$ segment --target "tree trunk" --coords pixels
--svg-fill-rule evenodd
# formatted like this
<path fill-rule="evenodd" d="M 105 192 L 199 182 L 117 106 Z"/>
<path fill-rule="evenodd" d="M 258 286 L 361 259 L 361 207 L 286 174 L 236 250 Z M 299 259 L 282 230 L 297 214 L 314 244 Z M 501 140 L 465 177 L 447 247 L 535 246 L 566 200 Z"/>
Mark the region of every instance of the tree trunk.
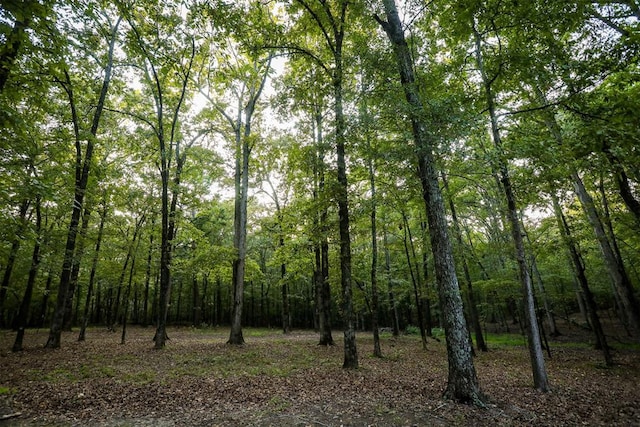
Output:
<path fill-rule="evenodd" d="M 26 32 L 30 25 L 33 19 L 34 5 L 38 3 L 36 0 L 28 0 L 15 3 L 19 9 L 15 10 L 8 8 L 17 18 L 15 21 L 9 34 L 5 36 L 4 45 L 0 52 L 0 93 L 2 93 L 8 80 L 14 64 L 18 56 L 19 51 L 23 43 L 25 37 L 27 37 Z M 12 3 L 8 3 L 10 6 Z"/>
<path fill-rule="evenodd" d="M 150 285 L 150 281 L 152 269 L 152 261 L 153 247 L 154 235 L 153 231 L 155 227 L 156 216 L 153 214 L 151 222 L 151 228 L 149 234 L 149 248 L 147 256 L 145 275 L 144 290 L 143 307 L 142 324 L 145 328 L 149 323 L 149 313 L 148 308 Z"/>
<path fill-rule="evenodd" d="M 36 210 L 36 240 L 34 246 L 29 274 L 24 294 L 15 324 L 17 329 L 17 333 L 12 350 L 14 352 L 18 352 L 23 350 L 23 339 L 32 298 L 33 290 L 41 259 L 40 255 L 42 226 L 41 203 L 39 195 L 36 199 L 35 212 Z"/>
<path fill-rule="evenodd" d="M 232 278 L 233 282 L 233 299 L 230 338 L 227 342 L 230 344 L 239 345 L 244 344 L 244 340 L 242 332 L 242 316 L 244 285 L 245 260 L 246 256 L 246 212 L 248 178 L 249 150 L 248 141 L 242 141 L 240 128 L 236 128 L 236 161 L 235 184 L 236 191 L 235 196 L 234 235 L 234 247 L 236 251 L 236 258 L 233 262 Z"/>
<path fill-rule="evenodd" d="M 92 264 L 89 280 L 86 298 L 82 323 L 78 338 L 78 341 L 84 341 L 89 320 L 89 314 L 90 304 L 92 297 L 99 254 L 104 231 L 104 227 L 106 220 L 107 212 L 108 208 L 106 198 L 106 192 L 102 202 L 103 204 L 103 208 L 100 215 L 100 222 Z"/>
<path fill-rule="evenodd" d="M 586 216 L 594 231 L 602 254 L 616 293 L 622 306 L 624 317 L 636 338 L 640 335 L 640 310 L 627 274 L 624 266 L 614 252 L 594 203 L 593 199 L 586 189 L 583 182 L 578 173 L 574 171 L 572 177 L 574 189 L 581 203 Z"/>
<path fill-rule="evenodd" d="M 460 249 L 460 258 L 462 262 L 463 272 L 467 288 L 467 297 L 470 315 L 473 326 L 476 339 L 476 344 L 479 350 L 486 353 L 488 350 L 482 331 L 479 315 L 475 298 L 471 276 L 468 265 L 467 259 L 464 252 L 464 244 L 460 225 L 452 196 L 450 192 L 447 178 L 445 173 L 441 173 L 444 189 L 448 194 L 450 211 L 451 213 L 454 233 Z"/>
<path fill-rule="evenodd" d="M 262 78 L 258 87 L 251 90 L 250 96 L 244 110 L 244 124 L 242 122 L 242 112 L 239 108 L 237 120 L 233 126 L 235 132 L 236 154 L 235 183 L 234 237 L 234 247 L 236 251 L 236 258 L 233 263 L 232 277 L 233 281 L 233 300 L 230 337 L 226 343 L 236 345 L 245 344 L 242 332 L 242 317 L 245 271 L 246 255 L 247 214 L 249 161 L 251 149 L 250 142 L 252 120 L 256 105 L 264 87 L 267 79 L 272 56 L 269 56 Z M 244 126 L 244 133 L 240 132 Z"/>
<path fill-rule="evenodd" d="M 612 153 L 608 143 L 603 149 L 603 150 L 613 170 L 618 188 L 619 193 L 621 197 L 628 209 L 633 215 L 638 226 L 640 226 L 640 202 L 635 197 L 631 188 L 627 174 L 622 164 L 617 156 L 613 153 Z"/>
<path fill-rule="evenodd" d="M 68 96 L 72 115 L 76 140 L 75 188 L 71 219 L 68 230 L 63 263 L 58 290 L 57 301 L 47 342 L 45 348 L 59 348 L 64 317 L 65 305 L 71 274 L 73 258 L 75 254 L 76 240 L 81 213 L 84 205 L 84 198 L 88 182 L 94 147 L 94 142 L 96 138 L 111 79 L 113 62 L 113 55 L 120 19 L 118 19 L 111 31 L 107 61 L 101 91 L 95 107 L 90 133 L 91 137 L 87 139 L 85 153 L 82 157 L 81 136 L 73 91 L 69 75 L 65 71 L 66 77 L 65 90 Z"/>
<path fill-rule="evenodd" d="M 47 280 L 46 282 L 40 309 L 39 321 L 38 326 L 43 327 L 45 323 L 47 315 L 48 309 L 48 304 L 51 290 L 51 286 L 53 279 L 53 272 L 50 268 L 47 275 Z"/>
<path fill-rule="evenodd" d="M 70 332 L 75 321 L 73 311 L 73 299 L 76 293 L 80 272 L 81 261 L 84 254 L 84 246 L 89 222 L 90 216 L 90 209 L 85 207 L 81 222 L 81 228 L 74 258 L 72 263 L 72 267 L 67 294 L 67 299 L 65 305 L 65 310 L 63 324 L 63 330 Z"/>
<path fill-rule="evenodd" d="M 331 290 L 329 280 L 329 266 L 327 228 L 327 222 L 328 212 L 323 202 L 318 204 L 322 206 L 317 221 L 317 228 L 321 234 L 315 247 L 316 267 L 316 293 L 317 301 L 319 334 L 320 336 L 318 345 L 322 345 L 326 346 L 335 344 L 332 336 L 331 313 Z M 315 135 L 317 156 L 314 168 L 314 172 L 317 182 L 314 189 L 314 202 L 319 203 L 321 198 L 325 197 L 325 153 L 323 129 L 323 119 L 321 106 L 316 105 L 316 110 L 314 116 Z"/>
<path fill-rule="evenodd" d="M 290 318 L 290 312 L 288 290 L 288 284 L 286 280 L 286 264 L 282 263 L 281 266 L 281 279 L 282 283 L 281 286 L 282 308 L 281 316 L 282 318 L 282 327 L 284 335 L 290 332 L 291 323 Z M 284 244 L 283 239 L 281 237 L 280 242 L 281 248 Z"/>
<path fill-rule="evenodd" d="M 26 223 L 26 215 L 31 201 L 25 199 L 20 205 L 18 223 L 18 228 L 15 233 L 12 243 L 5 270 L 3 276 L 2 283 L 0 286 L 0 328 L 6 326 L 4 311 L 4 306 L 5 304 L 12 272 L 23 235 Z"/>
<path fill-rule="evenodd" d="M 377 228 L 377 223 L 376 219 L 377 211 L 377 205 L 375 179 L 375 169 L 373 160 L 369 158 L 368 162 L 371 196 L 371 233 L 372 255 L 370 272 L 371 282 L 371 308 L 372 322 L 371 326 L 373 331 L 374 345 L 374 349 L 373 353 L 375 357 L 382 357 L 379 332 L 379 300 L 378 291 L 377 268 L 378 263 Z"/>
<path fill-rule="evenodd" d="M 491 127 L 493 142 L 497 152 L 500 185 L 504 193 L 507 204 L 507 215 L 515 248 L 515 255 L 518 266 L 523 296 L 526 332 L 535 388 L 541 391 L 546 392 L 550 390 L 541 343 L 541 337 L 538 325 L 533 291 L 533 287 L 526 260 L 523 237 L 523 232 L 521 228 L 516 199 L 512 186 L 507 163 L 503 156 L 503 150 L 495 106 L 495 100 L 492 89 L 492 81 L 487 74 L 484 66 L 480 34 L 475 27 L 475 21 L 473 27 L 475 39 L 476 63 L 481 76 L 491 123 Z"/>
<path fill-rule="evenodd" d="M 596 338 L 596 347 L 601 349 L 607 366 L 613 366 L 613 361 L 597 311 L 597 305 L 594 297 L 589 287 L 585 271 L 584 263 L 571 234 L 570 228 L 563 213 L 556 195 L 551 193 L 554 210 L 560 233 L 564 242 L 567 247 L 582 294 L 591 326 Z"/>
<path fill-rule="evenodd" d="M 423 315 L 423 308 L 422 299 L 420 295 L 420 290 L 422 286 L 419 273 L 417 270 L 414 274 L 414 265 L 418 271 L 417 265 L 415 265 L 415 258 L 412 259 L 409 249 L 410 245 L 414 254 L 413 243 L 408 221 L 406 214 L 403 209 L 402 213 L 404 226 L 404 239 L 403 239 L 406 257 L 413 287 L 418 321 L 423 350 L 427 350 L 427 342 L 424 318 Z"/>
<path fill-rule="evenodd" d="M 398 310 L 393 289 L 393 282 L 391 274 L 391 266 L 390 253 L 388 245 L 388 241 L 386 228 L 383 228 L 383 240 L 385 255 L 385 268 L 387 276 L 388 293 L 390 310 L 391 310 L 392 319 L 393 335 L 395 337 L 399 336 L 400 330 Z"/>
<path fill-rule="evenodd" d="M 415 79 L 410 51 L 405 39 L 402 26 L 394 0 L 383 0 L 387 22 L 378 19 L 393 46 L 404 92 L 409 107 L 409 115 L 411 120 L 420 177 L 427 216 L 435 267 L 442 317 L 446 338 L 449 369 L 447 387 L 443 396 L 453 400 L 483 405 L 485 398 L 481 393 L 472 357 L 472 352 L 468 339 L 468 332 L 464 316 L 461 297 L 453 259 L 451 243 L 449 239 L 444 204 L 440 190 L 434 156 L 435 142 L 426 127 L 426 116 Z"/>

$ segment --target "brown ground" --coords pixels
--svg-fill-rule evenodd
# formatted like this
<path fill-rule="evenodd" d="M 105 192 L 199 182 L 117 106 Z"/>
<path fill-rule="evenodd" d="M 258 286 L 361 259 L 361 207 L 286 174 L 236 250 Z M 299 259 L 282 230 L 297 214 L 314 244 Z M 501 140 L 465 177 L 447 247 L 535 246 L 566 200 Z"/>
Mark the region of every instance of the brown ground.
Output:
<path fill-rule="evenodd" d="M 371 358 L 372 342 L 369 334 L 361 333 L 358 338 L 361 368 L 357 371 L 342 370 L 342 341 L 338 339 L 335 347 L 318 347 L 316 333 L 303 331 L 284 336 L 277 331 L 245 330 L 246 346 L 232 347 L 225 344 L 228 332 L 224 329 L 210 330 L 176 329 L 169 331 L 170 341 L 163 351 L 152 350 L 152 329 L 130 328 L 126 345 L 120 345 L 120 335 L 100 329 L 89 330 L 86 343 L 75 342 L 78 333 L 64 334 L 62 350 L 43 350 L 47 332 L 28 331 L 23 354 L 10 353 L 15 334 L 0 330 L 0 417 L 10 415 L 0 426 L 50 425 L 145 426 L 205 426 L 228 425 L 273 426 L 429 426 L 433 425 L 476 426 L 511 425 L 515 426 L 640 425 L 640 351 L 614 341 L 616 367 L 603 368 L 601 355 L 587 346 L 573 343 L 569 334 L 552 344 L 552 358 L 547 358 L 547 367 L 553 392 L 545 394 L 533 390 L 527 351 L 523 346 L 494 340 L 490 353 L 477 355 L 475 361 L 482 388 L 492 401 L 485 410 L 440 399 L 447 379 L 445 345 L 431 340 L 427 351 L 422 351 L 419 338 L 407 335 L 397 339 L 384 335 L 382 345 L 384 359 Z"/>

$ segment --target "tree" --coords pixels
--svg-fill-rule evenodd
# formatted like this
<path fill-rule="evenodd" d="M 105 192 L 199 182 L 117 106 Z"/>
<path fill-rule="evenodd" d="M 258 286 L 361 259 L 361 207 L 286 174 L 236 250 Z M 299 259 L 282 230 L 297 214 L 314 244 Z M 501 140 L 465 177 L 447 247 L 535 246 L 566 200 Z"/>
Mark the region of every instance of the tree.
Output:
<path fill-rule="evenodd" d="M 416 83 L 411 55 L 394 0 L 383 0 L 386 21 L 376 16 L 376 19 L 385 31 L 393 47 L 402 86 L 409 107 L 408 115 L 411 121 L 420 178 L 427 215 L 438 284 L 438 288 L 446 336 L 449 367 L 448 383 L 444 396 L 454 400 L 483 405 L 485 399 L 480 390 L 472 357 L 459 287 L 456 275 L 451 244 L 448 234 L 444 205 L 438 181 L 438 177 L 433 153 L 435 142 L 427 127 L 426 117 L 421 97 Z"/>
<path fill-rule="evenodd" d="M 156 162 L 161 178 L 161 230 L 159 311 L 157 327 L 154 339 L 156 349 L 163 349 L 167 339 L 167 319 L 171 294 L 171 266 L 173 251 L 173 242 L 178 228 L 178 202 L 181 191 L 181 178 L 189 149 L 209 131 L 205 129 L 183 129 L 183 109 L 188 101 L 192 70 L 197 50 L 194 36 L 186 26 L 185 19 L 180 16 L 178 10 L 171 8 L 165 13 L 159 5 L 155 5 L 154 16 L 148 13 L 138 13 L 142 9 L 122 10 L 131 30 L 131 43 L 129 47 L 141 79 L 144 83 L 152 100 L 151 105 L 143 104 L 148 110 L 142 112 L 132 109 L 120 111 L 124 114 L 148 126 L 157 142 L 159 157 Z"/>
<path fill-rule="evenodd" d="M 343 369 L 358 369 L 358 359 L 355 335 L 355 321 L 353 303 L 353 291 L 352 286 L 350 222 L 348 200 L 348 184 L 345 155 L 346 131 L 346 124 L 343 104 L 345 63 L 344 58 L 344 45 L 347 23 L 347 13 L 349 2 L 340 0 L 334 2 L 298 0 L 294 3 L 301 8 L 316 30 L 320 32 L 323 47 L 326 51 L 314 52 L 310 51 L 307 46 L 287 45 L 286 48 L 293 53 L 302 53 L 317 63 L 320 67 L 330 77 L 333 94 L 337 174 L 338 186 L 336 190 L 338 209 L 340 244 L 340 278 L 342 294 L 342 312 L 344 323 L 344 356 Z M 328 56 L 328 61 L 322 59 L 325 52 Z"/>
<path fill-rule="evenodd" d="M 491 136 L 497 152 L 497 163 L 496 167 L 502 189 L 506 198 L 508 219 L 515 248 L 515 256 L 518 264 L 524 302 L 528 346 L 531 360 L 535 388 L 545 392 L 550 391 L 544 360 L 533 292 L 533 287 L 526 258 L 523 237 L 523 231 L 521 227 L 518 208 L 507 163 L 504 159 L 503 147 L 496 110 L 495 96 L 492 84 L 499 75 L 491 76 L 485 66 L 482 50 L 482 36 L 477 27 L 476 17 L 474 16 L 473 29 L 475 44 L 475 51 L 476 65 L 481 77 L 491 125 Z"/>
<path fill-rule="evenodd" d="M 68 68 L 63 69 L 63 76 L 56 77 L 56 79 L 67 95 L 72 118 L 74 133 L 74 142 L 76 151 L 75 170 L 75 187 L 71 218 L 69 225 L 62 269 L 58 291 L 57 302 L 51 325 L 49 336 L 45 348 L 60 348 L 61 333 L 65 314 L 65 309 L 74 257 L 76 256 L 76 241 L 81 215 L 84 205 L 85 194 L 89 180 L 94 148 L 111 81 L 114 57 L 114 51 L 121 19 L 117 18 L 114 22 L 107 12 L 102 17 L 109 29 L 107 42 L 108 46 L 108 51 L 104 65 L 104 75 L 95 108 L 88 134 L 82 129 L 83 125 L 79 116 L 75 86 Z"/>

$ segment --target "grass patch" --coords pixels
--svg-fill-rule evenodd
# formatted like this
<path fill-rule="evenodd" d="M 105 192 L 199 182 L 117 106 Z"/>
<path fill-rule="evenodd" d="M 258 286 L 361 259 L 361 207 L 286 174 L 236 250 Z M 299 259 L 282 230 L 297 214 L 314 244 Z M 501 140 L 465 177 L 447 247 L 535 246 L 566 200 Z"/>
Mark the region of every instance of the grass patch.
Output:
<path fill-rule="evenodd" d="M 492 334 L 490 333 L 485 335 L 485 340 L 488 346 L 499 347 L 507 347 L 522 346 L 526 345 L 526 338 L 519 334 Z"/>
<path fill-rule="evenodd" d="M 129 384 L 142 385 L 148 384 L 153 382 L 156 380 L 157 376 L 156 372 L 148 370 L 142 370 L 144 371 L 132 372 L 127 372 L 122 375 L 122 379 Z"/>
<path fill-rule="evenodd" d="M 14 394 L 14 390 L 13 389 L 8 387 L 0 386 L 0 396 L 5 396 Z"/>

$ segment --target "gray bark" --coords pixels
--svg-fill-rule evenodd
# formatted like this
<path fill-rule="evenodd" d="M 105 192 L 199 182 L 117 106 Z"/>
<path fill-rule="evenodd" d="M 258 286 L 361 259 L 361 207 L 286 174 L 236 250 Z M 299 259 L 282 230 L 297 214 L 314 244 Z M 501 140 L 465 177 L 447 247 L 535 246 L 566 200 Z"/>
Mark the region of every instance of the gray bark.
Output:
<path fill-rule="evenodd" d="M 481 393 L 472 356 L 472 351 L 468 338 L 468 331 L 464 317 L 461 295 L 455 270 L 451 243 L 449 237 L 443 198 L 440 190 L 434 156 L 435 142 L 434 137 L 427 130 L 424 108 L 415 79 L 410 51 L 406 42 L 394 0 L 384 0 L 384 4 L 387 21 L 378 20 L 393 46 L 402 85 L 409 109 L 418 163 L 430 234 L 443 321 L 446 338 L 449 369 L 447 386 L 444 396 L 453 400 L 484 405 L 485 398 Z"/>
<path fill-rule="evenodd" d="M 481 44 L 481 37 L 474 24 L 474 28 L 476 55 L 476 63 L 481 75 L 485 91 L 486 100 L 490 118 L 493 142 L 498 153 L 498 166 L 500 184 L 505 196 L 507 204 L 507 216 L 515 248 L 515 255 L 518 266 L 523 296 L 526 332 L 535 388 L 541 391 L 546 392 L 550 390 L 541 343 L 541 337 L 537 319 L 532 282 L 526 260 L 523 237 L 523 232 L 521 228 L 516 199 L 512 186 L 507 164 L 503 156 L 503 148 L 495 108 L 495 101 L 491 86 L 492 81 L 487 74 L 484 65 Z"/>

